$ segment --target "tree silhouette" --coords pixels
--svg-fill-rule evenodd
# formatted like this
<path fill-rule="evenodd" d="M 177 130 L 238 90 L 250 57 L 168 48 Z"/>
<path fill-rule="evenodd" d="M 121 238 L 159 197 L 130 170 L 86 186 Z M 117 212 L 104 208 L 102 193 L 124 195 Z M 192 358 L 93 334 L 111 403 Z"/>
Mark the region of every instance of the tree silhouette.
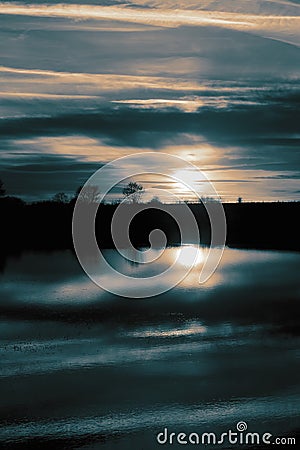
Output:
<path fill-rule="evenodd" d="M 5 190 L 3 181 L 0 179 L 0 196 L 4 196 L 6 194 L 6 190 Z"/>
<path fill-rule="evenodd" d="M 128 202 L 134 203 L 138 203 L 139 202 L 144 190 L 142 185 L 137 183 L 137 182 L 132 181 L 127 184 L 123 189 L 123 194 Z"/>
<path fill-rule="evenodd" d="M 52 198 L 53 203 L 54 202 L 61 203 L 68 203 L 69 199 L 69 197 L 63 192 L 58 192 L 60 193 L 56 193 Z"/>
<path fill-rule="evenodd" d="M 79 201 L 89 204 L 98 202 L 100 195 L 100 191 L 97 185 L 88 185 L 83 187 L 79 187 L 76 192 L 76 196 Z"/>
<path fill-rule="evenodd" d="M 202 196 L 199 200 L 199 202 L 204 204 L 211 203 L 216 203 L 217 201 L 217 199 L 213 197 L 207 196 Z"/>
<path fill-rule="evenodd" d="M 158 205 L 162 204 L 162 202 L 158 196 L 152 196 L 154 197 L 150 200 L 149 204 L 157 205 L 160 204 Z"/>

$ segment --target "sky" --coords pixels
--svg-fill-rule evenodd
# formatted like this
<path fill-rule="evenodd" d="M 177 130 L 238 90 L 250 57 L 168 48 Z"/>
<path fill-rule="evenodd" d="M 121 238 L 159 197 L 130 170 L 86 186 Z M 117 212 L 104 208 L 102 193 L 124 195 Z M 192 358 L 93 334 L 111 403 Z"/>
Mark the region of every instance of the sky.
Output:
<path fill-rule="evenodd" d="M 300 1 L 236 0 L 135 0 L 131 1 L 111 0 L 81 2 L 77 0 L 0 2 L 0 178 L 4 181 L 8 194 L 20 196 L 28 201 L 49 198 L 59 191 L 71 195 L 99 168 L 116 158 L 136 153 L 144 153 L 142 172 L 153 163 L 153 152 L 177 155 L 194 164 L 211 180 L 223 201 L 235 201 L 239 197 L 249 201 L 300 200 L 300 125 Z M 172 169 L 160 159 L 158 172 L 168 174 L 165 178 L 141 175 L 137 180 L 148 188 L 162 186 L 185 198 L 189 195 L 171 180 Z M 198 180 L 196 171 L 189 176 L 200 195 L 203 185 Z"/>

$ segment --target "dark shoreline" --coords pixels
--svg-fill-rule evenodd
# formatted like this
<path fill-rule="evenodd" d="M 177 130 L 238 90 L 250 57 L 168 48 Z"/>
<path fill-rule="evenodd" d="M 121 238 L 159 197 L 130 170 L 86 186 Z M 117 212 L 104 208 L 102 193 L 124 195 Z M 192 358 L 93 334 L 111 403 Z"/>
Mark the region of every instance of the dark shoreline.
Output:
<path fill-rule="evenodd" d="M 73 249 L 72 230 L 72 216 L 75 202 L 63 203 L 48 201 L 27 204 L 15 197 L 2 197 L 0 201 L 1 226 L 0 241 L 2 257 L 12 254 L 17 254 L 27 250 L 42 250 L 46 251 L 68 249 Z M 227 224 L 227 232 L 226 245 L 231 248 L 300 251 L 299 219 L 300 215 L 300 202 L 274 202 L 270 203 L 223 203 Z M 167 236 L 167 245 L 179 245 L 181 240 L 179 230 L 174 219 L 159 209 L 159 205 L 151 205 L 144 211 L 138 212 L 144 204 L 127 204 L 125 208 L 132 208 L 136 214 L 130 226 L 130 235 L 133 245 L 137 247 L 149 247 L 149 233 L 156 228 L 162 229 Z M 96 221 L 96 234 L 99 248 L 114 248 L 110 229 L 112 217 L 118 205 L 100 204 L 98 210 Z M 194 215 L 199 226 L 201 237 L 201 245 L 209 245 L 211 237 L 209 220 L 204 204 L 191 204 L 187 204 Z M 181 204 L 168 205 L 175 213 L 185 206 Z M 87 213 L 91 206 L 86 205 Z"/>

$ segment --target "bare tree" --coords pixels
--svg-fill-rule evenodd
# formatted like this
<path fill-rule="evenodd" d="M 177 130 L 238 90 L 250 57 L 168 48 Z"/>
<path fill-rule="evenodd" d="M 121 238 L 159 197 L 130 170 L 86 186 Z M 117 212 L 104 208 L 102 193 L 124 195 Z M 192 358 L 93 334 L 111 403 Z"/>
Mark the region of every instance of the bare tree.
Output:
<path fill-rule="evenodd" d="M 134 203 L 138 203 L 144 191 L 143 187 L 142 185 L 137 183 L 137 182 L 132 181 L 127 184 L 123 189 L 123 194 L 128 202 Z"/>
<path fill-rule="evenodd" d="M 239 204 L 242 203 L 243 200 L 242 197 L 238 197 L 237 201 Z"/>
<path fill-rule="evenodd" d="M 78 200 L 88 204 L 95 203 L 97 203 L 99 199 L 100 195 L 100 191 L 97 185 L 87 185 L 89 186 L 79 187 L 76 192 Z"/>
<path fill-rule="evenodd" d="M 4 196 L 6 194 L 6 190 L 5 190 L 3 181 L 0 179 L 0 196 Z"/>

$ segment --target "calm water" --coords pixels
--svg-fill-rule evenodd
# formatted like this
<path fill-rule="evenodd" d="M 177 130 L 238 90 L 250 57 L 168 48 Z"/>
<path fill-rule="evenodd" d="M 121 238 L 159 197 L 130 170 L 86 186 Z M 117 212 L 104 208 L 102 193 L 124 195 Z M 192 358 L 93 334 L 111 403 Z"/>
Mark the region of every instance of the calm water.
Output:
<path fill-rule="evenodd" d="M 71 252 L 27 253 L 18 258 L 9 258 L 1 275 L 0 302 L 1 317 L 0 326 L 1 347 L 0 392 L 0 448 L 56 449 L 153 449 L 162 447 L 156 441 L 156 434 L 166 427 L 172 432 L 223 432 L 235 428 L 237 421 L 247 421 L 249 431 L 269 432 L 277 436 L 296 436 L 299 427 L 298 412 L 299 341 L 296 326 L 300 288 L 299 277 L 300 254 L 284 252 L 245 251 L 226 249 L 220 267 L 206 285 L 200 287 L 197 282 L 201 258 L 187 278 L 171 292 L 149 299 L 122 299 L 102 291 L 87 278 Z M 145 266 L 130 265 L 125 262 L 121 268 L 125 273 L 146 272 Z M 163 265 L 174 258 L 178 249 L 169 249 L 159 263 Z M 114 251 L 108 250 L 105 255 L 116 267 L 119 263 Z M 189 264 L 189 249 L 181 258 L 182 270 Z"/>

